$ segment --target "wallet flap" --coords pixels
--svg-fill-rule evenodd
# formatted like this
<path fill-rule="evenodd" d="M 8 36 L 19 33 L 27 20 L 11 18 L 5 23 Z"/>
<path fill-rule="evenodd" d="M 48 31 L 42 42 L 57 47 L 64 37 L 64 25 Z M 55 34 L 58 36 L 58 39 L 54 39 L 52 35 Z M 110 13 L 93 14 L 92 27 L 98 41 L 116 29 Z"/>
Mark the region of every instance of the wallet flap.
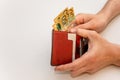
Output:
<path fill-rule="evenodd" d="M 63 31 L 62 32 L 60 31 L 53 31 L 52 44 L 52 54 L 51 58 L 52 56 L 51 61 L 51 65 L 55 66 L 68 63 L 72 62 L 72 51 L 73 53 L 72 48 L 73 48 L 72 44 L 73 44 L 72 40 L 68 40 L 68 33 Z"/>

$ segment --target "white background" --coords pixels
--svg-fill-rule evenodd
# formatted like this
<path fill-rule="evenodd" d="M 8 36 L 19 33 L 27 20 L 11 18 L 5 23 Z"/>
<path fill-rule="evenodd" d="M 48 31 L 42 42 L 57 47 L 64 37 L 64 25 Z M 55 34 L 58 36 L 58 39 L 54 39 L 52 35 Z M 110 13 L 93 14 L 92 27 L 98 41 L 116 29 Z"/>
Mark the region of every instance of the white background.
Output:
<path fill-rule="evenodd" d="M 80 76 L 76 78 L 71 78 L 70 74 L 68 73 L 63 74 L 61 73 L 57 73 L 55 72 L 53 67 L 50 66 L 51 50 L 51 32 L 52 28 L 53 20 L 58 14 L 60 12 L 65 8 L 68 7 L 74 7 L 75 12 L 76 14 L 81 13 L 90 13 L 94 14 L 98 12 L 103 6 L 106 2 L 108 0 L 0 0 L 0 80 L 120 80 L 120 69 L 119 67 L 111 66 L 101 70 L 98 72 L 92 75 L 85 74 Z M 102 34 L 103 37 L 110 41 L 114 43 L 120 44 L 120 18 L 119 16 L 113 20 L 108 26 Z"/>

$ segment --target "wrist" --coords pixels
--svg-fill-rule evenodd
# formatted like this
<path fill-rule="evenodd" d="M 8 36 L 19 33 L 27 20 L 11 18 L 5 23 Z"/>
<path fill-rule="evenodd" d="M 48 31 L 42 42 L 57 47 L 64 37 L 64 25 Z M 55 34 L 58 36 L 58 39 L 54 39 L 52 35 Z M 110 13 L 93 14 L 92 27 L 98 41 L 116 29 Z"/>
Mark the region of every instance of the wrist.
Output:
<path fill-rule="evenodd" d="M 109 24 L 109 23 L 112 19 L 112 17 L 110 13 L 108 12 L 101 11 L 96 14 L 101 17 L 104 21 L 106 24 L 106 25 Z"/>
<path fill-rule="evenodd" d="M 119 0 L 108 0 L 108 1 L 105 6 L 101 9 L 102 10 L 97 13 L 98 14 L 99 14 L 102 15 L 100 14 L 104 15 L 104 16 L 108 23 L 114 18 L 120 14 L 120 5 Z"/>
<path fill-rule="evenodd" d="M 114 44 L 112 44 L 111 50 L 113 50 L 109 52 L 111 52 L 112 55 L 113 53 L 113 62 L 112 60 L 113 63 L 111 64 L 118 66 L 120 66 L 120 45 Z"/>

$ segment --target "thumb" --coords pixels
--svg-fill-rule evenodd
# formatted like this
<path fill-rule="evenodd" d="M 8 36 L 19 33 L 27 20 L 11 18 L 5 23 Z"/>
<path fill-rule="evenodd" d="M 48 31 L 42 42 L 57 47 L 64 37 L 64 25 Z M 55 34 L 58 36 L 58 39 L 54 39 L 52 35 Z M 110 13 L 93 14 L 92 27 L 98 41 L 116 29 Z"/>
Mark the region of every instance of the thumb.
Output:
<path fill-rule="evenodd" d="M 93 29 L 95 25 L 94 23 L 90 21 L 90 22 L 82 24 L 80 24 L 69 29 L 70 32 L 76 32 L 78 28 L 79 30 L 79 28 L 82 29 L 93 30 Z"/>
<path fill-rule="evenodd" d="M 98 33 L 95 31 L 83 29 L 79 29 L 79 27 L 76 31 L 77 35 L 81 36 L 82 37 L 86 38 L 90 41 L 94 41 L 95 42 L 96 41 L 98 37 Z"/>
<path fill-rule="evenodd" d="M 91 38 L 89 36 L 89 30 L 82 29 L 78 28 L 76 31 L 77 35 L 82 36 L 80 37 L 89 38 L 87 39 Z"/>
<path fill-rule="evenodd" d="M 93 30 L 93 29 L 95 25 L 91 20 L 90 22 L 78 25 L 78 26 L 75 27 L 85 29 L 92 30 Z"/>

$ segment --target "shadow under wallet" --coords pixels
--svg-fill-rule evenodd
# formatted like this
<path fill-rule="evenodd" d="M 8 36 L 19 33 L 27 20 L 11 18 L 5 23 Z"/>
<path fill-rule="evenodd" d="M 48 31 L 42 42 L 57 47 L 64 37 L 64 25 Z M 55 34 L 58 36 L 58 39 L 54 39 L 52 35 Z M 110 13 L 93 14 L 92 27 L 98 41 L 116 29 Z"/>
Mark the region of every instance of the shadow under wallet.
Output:
<path fill-rule="evenodd" d="M 88 40 L 75 34 L 76 33 L 69 33 L 65 31 L 56 31 L 52 30 L 52 47 L 51 60 L 51 64 L 52 66 L 56 66 L 72 62 L 73 61 L 81 56 L 87 51 L 88 47 Z"/>

